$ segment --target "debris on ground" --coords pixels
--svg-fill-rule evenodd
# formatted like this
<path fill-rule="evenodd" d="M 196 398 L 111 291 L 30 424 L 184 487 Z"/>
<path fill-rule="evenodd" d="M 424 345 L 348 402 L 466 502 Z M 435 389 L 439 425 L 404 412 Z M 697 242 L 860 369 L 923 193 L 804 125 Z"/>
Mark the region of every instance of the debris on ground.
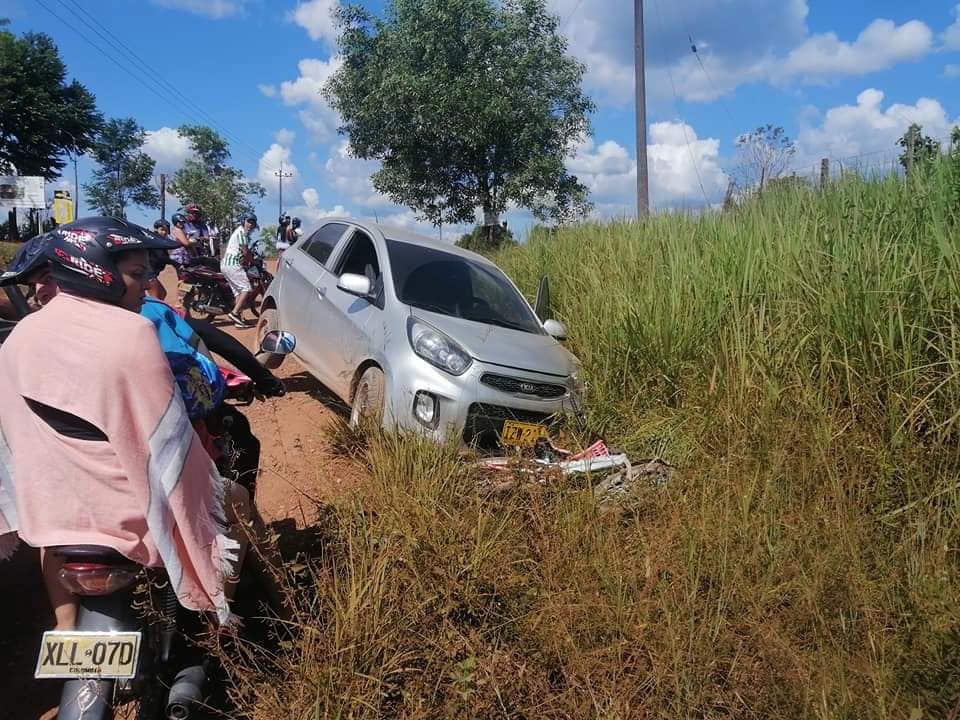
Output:
<path fill-rule="evenodd" d="M 580 452 L 575 453 L 559 448 L 546 438 L 535 445 L 533 457 L 522 455 L 489 457 L 478 460 L 477 464 L 483 472 L 482 489 L 493 496 L 511 491 L 524 482 L 534 482 L 542 485 L 563 477 L 586 476 L 594 486 L 595 497 L 602 506 L 622 500 L 641 482 L 659 488 L 667 484 L 675 471 L 674 467 L 656 457 L 635 466 L 624 452 L 610 449 L 602 439 Z"/>

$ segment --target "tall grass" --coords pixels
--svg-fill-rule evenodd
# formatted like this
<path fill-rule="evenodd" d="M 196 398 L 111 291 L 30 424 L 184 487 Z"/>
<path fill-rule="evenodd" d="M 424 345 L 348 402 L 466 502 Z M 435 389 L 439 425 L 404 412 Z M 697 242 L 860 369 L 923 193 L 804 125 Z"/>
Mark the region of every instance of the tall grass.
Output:
<path fill-rule="evenodd" d="M 282 654 L 256 657 L 262 674 L 238 673 L 238 688 L 252 717 L 771 718 L 956 718 L 960 708 L 960 568 L 958 423 L 960 374 L 957 168 L 944 161 L 924 177 L 867 182 L 849 178 L 825 191 L 775 194 L 725 215 L 655 217 L 645 224 L 590 225 L 539 236 L 498 260 L 527 291 L 548 273 L 557 315 L 570 326 L 572 347 L 584 362 L 591 422 L 638 457 L 659 453 L 682 470 L 665 488 L 640 487 L 617 514 L 600 513 L 589 489 L 558 483 L 492 499 L 478 493 L 475 472 L 448 449 L 399 438 L 377 438 L 365 452 L 372 479 L 332 515 L 322 557 L 311 562 L 293 641 Z"/>

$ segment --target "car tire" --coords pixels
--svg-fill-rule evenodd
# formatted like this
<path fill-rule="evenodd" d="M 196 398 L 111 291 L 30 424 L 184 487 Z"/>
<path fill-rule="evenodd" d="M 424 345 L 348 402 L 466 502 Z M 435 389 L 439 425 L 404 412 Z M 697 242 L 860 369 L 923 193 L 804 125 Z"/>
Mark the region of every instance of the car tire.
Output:
<path fill-rule="evenodd" d="M 257 321 L 255 339 L 255 344 L 252 350 L 258 362 L 264 367 L 271 370 L 279 368 L 283 362 L 286 356 L 281 354 L 267 353 L 259 352 L 263 337 L 269 332 L 277 329 L 278 319 L 276 308 L 269 308 L 262 311 Z"/>
<path fill-rule="evenodd" d="M 366 424 L 376 427 L 382 424 L 384 410 L 385 388 L 385 379 L 382 370 L 377 367 L 370 367 L 365 370 L 357 384 L 352 403 L 350 419 L 350 427 L 357 428 Z"/>

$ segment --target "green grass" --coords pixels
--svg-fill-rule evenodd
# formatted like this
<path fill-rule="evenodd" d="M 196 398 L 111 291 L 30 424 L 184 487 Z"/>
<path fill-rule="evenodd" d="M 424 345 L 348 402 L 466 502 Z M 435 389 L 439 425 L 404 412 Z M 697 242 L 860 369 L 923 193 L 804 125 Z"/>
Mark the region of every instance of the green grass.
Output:
<path fill-rule="evenodd" d="M 19 249 L 20 245 L 16 243 L 0 242 L 0 268 L 4 268 L 12 259 L 17 250 Z"/>
<path fill-rule="evenodd" d="M 588 225 L 534 238 L 497 260 L 530 293 L 543 272 L 551 277 L 556 314 L 570 326 L 572 348 L 584 363 L 591 423 L 638 458 L 660 455 L 681 468 L 667 488 L 639 488 L 620 513 L 602 514 L 587 489 L 558 482 L 491 499 L 478 492 L 475 474 L 448 450 L 401 438 L 375 438 L 364 452 L 373 477 L 329 517 L 322 552 L 300 576 L 298 630 L 281 655 L 253 654 L 235 677 L 252 718 L 298 718 L 940 718 L 955 717 L 960 701 L 960 535 L 958 531 L 960 379 L 960 167 L 945 161 L 924 178 L 864 181 L 849 177 L 826 192 L 784 192 L 724 215 L 655 217 L 645 224 Z"/>

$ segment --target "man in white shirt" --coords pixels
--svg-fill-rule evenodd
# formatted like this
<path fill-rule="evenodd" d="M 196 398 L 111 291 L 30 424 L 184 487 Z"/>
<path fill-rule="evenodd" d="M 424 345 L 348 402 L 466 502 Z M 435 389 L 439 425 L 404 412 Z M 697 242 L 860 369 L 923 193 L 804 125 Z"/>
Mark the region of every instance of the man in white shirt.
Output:
<path fill-rule="evenodd" d="M 221 264 L 221 271 L 227 280 L 236 297 L 236 301 L 233 311 L 228 314 L 229 319 L 234 322 L 235 327 L 242 328 L 248 328 L 252 325 L 243 318 L 242 314 L 249 301 L 252 289 L 246 269 L 252 262 L 252 244 L 251 234 L 258 226 L 257 217 L 253 214 L 247 214 L 230 237 Z"/>

